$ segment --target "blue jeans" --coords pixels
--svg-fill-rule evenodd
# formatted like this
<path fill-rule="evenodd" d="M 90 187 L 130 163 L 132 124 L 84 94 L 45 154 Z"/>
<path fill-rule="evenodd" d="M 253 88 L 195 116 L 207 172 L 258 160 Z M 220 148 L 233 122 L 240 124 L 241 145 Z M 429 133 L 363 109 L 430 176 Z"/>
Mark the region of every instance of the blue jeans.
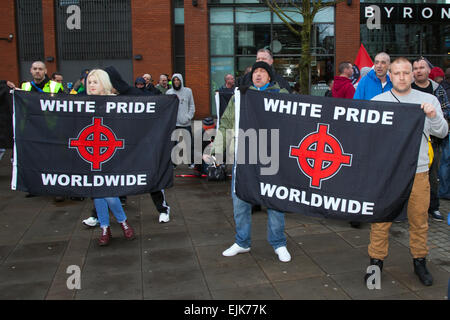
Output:
<path fill-rule="evenodd" d="M 234 171 L 233 168 L 231 191 L 233 201 L 234 217 L 236 228 L 236 243 L 243 248 L 249 248 L 251 245 L 251 216 L 252 204 L 249 203 L 238 198 L 234 191 L 235 182 Z M 275 249 L 286 245 L 286 237 L 284 233 L 285 226 L 284 213 L 268 208 L 267 238 L 270 245 Z"/>
<path fill-rule="evenodd" d="M 108 227 L 110 224 L 108 206 L 114 215 L 118 223 L 124 222 L 127 218 L 125 213 L 122 207 L 119 197 L 107 197 L 105 198 L 94 198 L 94 203 L 100 223 L 100 227 Z"/>

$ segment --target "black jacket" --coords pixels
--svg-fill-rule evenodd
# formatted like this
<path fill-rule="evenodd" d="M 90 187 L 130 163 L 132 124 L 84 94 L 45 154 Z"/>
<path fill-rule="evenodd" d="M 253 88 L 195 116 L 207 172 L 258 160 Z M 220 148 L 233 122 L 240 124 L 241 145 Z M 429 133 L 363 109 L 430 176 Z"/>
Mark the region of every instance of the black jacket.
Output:
<path fill-rule="evenodd" d="M 118 92 L 121 95 L 144 95 L 147 93 L 142 90 L 129 85 L 128 83 L 123 80 L 120 74 L 115 67 L 111 66 L 108 67 L 103 70 L 108 73 L 111 82 L 113 86 Z"/>
<path fill-rule="evenodd" d="M 12 148 L 13 143 L 12 120 L 12 95 L 9 93 L 10 89 L 7 85 L 5 80 L 0 80 L 0 148 Z"/>

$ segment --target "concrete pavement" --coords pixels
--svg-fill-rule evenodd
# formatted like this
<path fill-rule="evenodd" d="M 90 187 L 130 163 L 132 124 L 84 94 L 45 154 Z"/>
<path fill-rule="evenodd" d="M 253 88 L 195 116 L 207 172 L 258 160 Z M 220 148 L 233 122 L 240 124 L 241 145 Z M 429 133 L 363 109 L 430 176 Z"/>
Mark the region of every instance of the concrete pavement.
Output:
<path fill-rule="evenodd" d="M 225 258 L 220 254 L 234 242 L 234 224 L 229 182 L 210 182 L 200 178 L 176 178 L 174 187 L 166 191 L 171 210 L 171 221 L 165 224 L 158 224 L 158 215 L 149 194 L 128 197 L 125 209 L 130 223 L 138 235 L 134 241 L 126 241 L 117 223 L 112 222 L 113 241 L 106 247 L 98 247 L 99 228 L 89 229 L 81 224 L 82 219 L 88 217 L 93 206 L 92 200 L 55 202 L 52 197 L 25 198 L 25 193 L 10 190 L 11 169 L 9 149 L 0 164 L 0 299 L 77 300 L 97 299 L 212 300 L 219 299 L 246 300 L 335 299 L 354 300 L 391 299 L 438 300 L 447 299 L 447 287 L 450 274 L 450 227 L 444 222 L 430 221 L 429 243 L 430 251 L 428 266 L 434 278 L 434 284 L 430 287 L 423 286 L 413 272 L 412 259 L 409 253 L 407 223 L 395 223 L 391 229 L 389 257 L 385 261 L 380 290 L 368 290 L 362 279 L 368 264 L 367 247 L 369 240 L 369 225 L 365 224 L 359 229 L 352 229 L 347 222 L 312 218 L 297 214 L 286 214 L 286 233 L 288 237 L 288 248 L 292 256 L 291 263 L 279 262 L 273 250 L 266 240 L 266 211 L 253 214 L 252 247 L 250 253 Z M 81 272 L 81 289 L 68 290 L 67 281 L 72 274 L 67 272 L 68 266 L 77 266 Z M 442 200 L 441 211 L 446 217 L 450 207 L 450 201 Z M 187 166 L 179 166 L 174 173 L 189 173 Z"/>

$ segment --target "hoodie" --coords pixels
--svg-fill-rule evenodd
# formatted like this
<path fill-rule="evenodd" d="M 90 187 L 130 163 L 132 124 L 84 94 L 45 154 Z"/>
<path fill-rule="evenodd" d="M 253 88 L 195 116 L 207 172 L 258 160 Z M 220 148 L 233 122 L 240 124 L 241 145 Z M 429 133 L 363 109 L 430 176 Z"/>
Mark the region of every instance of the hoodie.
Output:
<path fill-rule="evenodd" d="M 354 95 L 355 91 L 355 88 L 354 88 L 350 79 L 346 77 L 340 76 L 335 76 L 334 79 L 334 83 L 332 89 L 332 96 L 336 98 L 341 98 L 352 99 Z"/>
<path fill-rule="evenodd" d="M 195 112 L 195 106 L 192 91 L 190 88 L 184 87 L 184 84 L 182 75 L 178 73 L 174 73 L 171 79 L 173 84 L 174 77 L 179 79 L 181 83 L 181 87 L 178 91 L 173 88 L 167 90 L 166 95 L 173 94 L 177 95 L 179 102 L 177 121 L 176 126 L 185 127 L 191 126 L 191 121 L 194 116 Z"/>
<path fill-rule="evenodd" d="M 387 82 L 383 89 L 382 84 L 380 80 L 376 75 L 375 71 L 371 70 L 368 74 L 359 81 L 356 91 L 354 95 L 353 99 L 369 100 L 379 94 L 389 91 L 392 87 L 392 83 L 388 75 L 386 75 L 386 80 Z"/>

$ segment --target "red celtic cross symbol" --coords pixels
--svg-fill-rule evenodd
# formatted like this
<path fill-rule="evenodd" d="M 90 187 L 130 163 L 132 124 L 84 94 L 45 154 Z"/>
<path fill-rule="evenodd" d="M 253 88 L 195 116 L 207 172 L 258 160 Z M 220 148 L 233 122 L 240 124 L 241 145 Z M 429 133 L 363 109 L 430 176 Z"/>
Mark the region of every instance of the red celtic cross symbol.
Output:
<path fill-rule="evenodd" d="M 101 170 L 101 164 L 111 159 L 117 149 L 124 149 L 124 139 L 117 139 L 113 131 L 108 127 L 103 124 L 103 118 L 93 118 L 93 123 L 82 130 L 79 134 L 77 139 L 69 139 L 69 148 L 76 148 L 79 154 L 83 159 L 91 164 L 91 171 L 97 171 Z"/>
<path fill-rule="evenodd" d="M 333 135 L 329 134 L 329 125 L 325 124 L 318 124 L 318 128 L 316 132 L 311 133 L 305 137 L 303 139 L 298 146 L 290 146 L 290 158 L 296 158 L 301 171 L 310 178 L 310 187 L 320 189 L 322 180 L 329 179 L 339 172 L 339 171 L 342 166 L 351 166 L 352 154 L 347 154 L 343 153 L 343 149 L 340 143 Z"/>

